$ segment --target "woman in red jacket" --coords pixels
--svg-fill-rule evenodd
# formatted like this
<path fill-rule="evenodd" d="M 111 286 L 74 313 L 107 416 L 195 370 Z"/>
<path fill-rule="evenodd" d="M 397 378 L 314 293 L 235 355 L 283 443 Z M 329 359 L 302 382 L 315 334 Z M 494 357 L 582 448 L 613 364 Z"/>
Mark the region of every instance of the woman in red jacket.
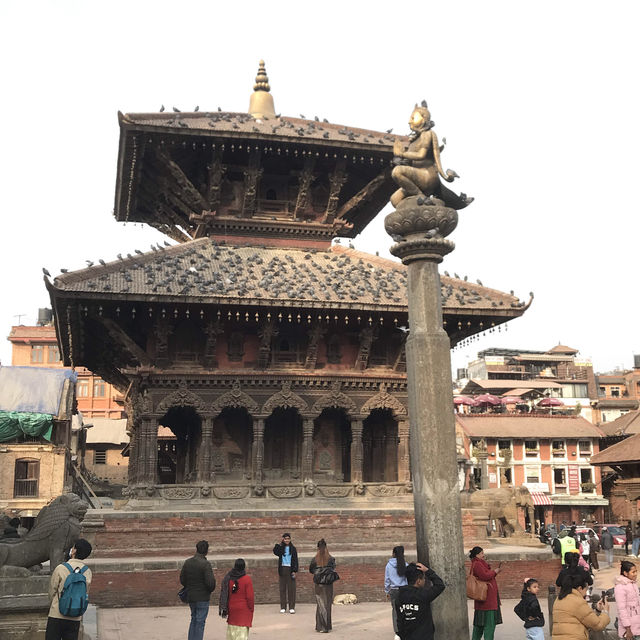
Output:
<path fill-rule="evenodd" d="M 474 601 L 474 615 L 472 640 L 479 640 L 484 636 L 484 640 L 493 640 L 496 625 L 502 623 L 500 607 L 500 601 L 496 579 L 497 574 L 501 571 L 500 565 L 494 571 L 486 561 L 483 549 L 476 545 L 469 553 L 471 561 L 471 571 L 477 579 L 487 583 L 487 598 L 483 601 Z"/>
<path fill-rule="evenodd" d="M 251 578 L 245 573 L 246 565 L 244 559 L 237 559 L 232 570 L 227 573 L 223 580 L 220 594 L 219 613 L 222 617 L 227 617 L 227 640 L 247 640 L 249 636 L 249 629 L 252 625 L 254 609 L 254 592 Z"/>

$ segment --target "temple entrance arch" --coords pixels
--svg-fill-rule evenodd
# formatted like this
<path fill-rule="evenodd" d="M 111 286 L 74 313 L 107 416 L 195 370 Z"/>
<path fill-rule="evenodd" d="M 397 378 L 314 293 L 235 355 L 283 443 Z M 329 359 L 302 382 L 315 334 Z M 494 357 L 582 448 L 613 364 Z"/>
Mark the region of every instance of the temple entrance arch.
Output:
<path fill-rule="evenodd" d="M 249 480 L 251 471 L 252 418 L 245 407 L 225 407 L 213 421 L 211 443 L 203 443 L 211 448 L 211 471 L 217 481 L 232 480 Z"/>
<path fill-rule="evenodd" d="M 202 419 L 195 409 L 189 406 L 173 406 L 167 410 L 163 417 L 159 421 L 160 425 L 170 430 L 174 437 L 159 438 L 158 465 L 158 479 L 161 484 L 179 484 L 196 481 L 198 471 L 198 453 L 200 449 L 202 440 Z"/>
<path fill-rule="evenodd" d="M 363 445 L 363 481 L 368 482 L 394 482 L 398 480 L 398 424 L 392 410 L 387 408 L 379 408 L 372 410 L 363 423 L 362 441 Z"/>
<path fill-rule="evenodd" d="M 346 410 L 332 407 L 324 409 L 315 421 L 313 440 L 313 476 L 316 481 L 336 482 L 351 481 L 351 432 L 350 421 Z"/>
<path fill-rule="evenodd" d="M 295 407 L 276 407 L 265 421 L 264 442 L 264 476 L 265 480 L 294 479 L 300 479 L 301 473 L 302 418 L 300 412 Z"/>

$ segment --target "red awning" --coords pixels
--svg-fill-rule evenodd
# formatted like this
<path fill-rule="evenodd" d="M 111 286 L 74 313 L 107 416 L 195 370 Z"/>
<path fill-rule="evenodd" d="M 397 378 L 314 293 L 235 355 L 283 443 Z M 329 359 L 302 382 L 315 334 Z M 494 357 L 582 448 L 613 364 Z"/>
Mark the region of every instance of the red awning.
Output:
<path fill-rule="evenodd" d="M 553 505 L 553 503 L 550 498 L 550 497 L 545 494 L 541 492 L 534 491 L 530 491 L 531 497 L 532 495 L 534 505 Z"/>

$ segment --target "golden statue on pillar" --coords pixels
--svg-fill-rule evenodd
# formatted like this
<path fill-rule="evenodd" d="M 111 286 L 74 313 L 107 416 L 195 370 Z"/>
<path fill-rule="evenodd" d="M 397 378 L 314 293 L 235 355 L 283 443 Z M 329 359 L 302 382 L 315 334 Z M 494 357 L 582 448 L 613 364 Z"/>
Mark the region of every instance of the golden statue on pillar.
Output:
<path fill-rule="evenodd" d="M 396 165 L 392 172 L 392 177 L 400 188 L 389 199 L 394 208 L 404 199 L 411 196 L 421 196 L 424 200 L 418 204 L 431 204 L 448 207 L 458 210 L 470 204 L 474 200 L 463 194 L 457 195 L 441 183 L 440 177 L 447 182 L 452 182 L 458 175 L 454 170 L 443 171 L 440 155 L 445 145 L 440 146 L 426 101 L 422 100 L 421 106 L 416 104 L 410 117 L 409 124 L 412 132 L 410 142 L 407 146 L 402 140 L 397 140 L 394 145 L 394 161 Z"/>

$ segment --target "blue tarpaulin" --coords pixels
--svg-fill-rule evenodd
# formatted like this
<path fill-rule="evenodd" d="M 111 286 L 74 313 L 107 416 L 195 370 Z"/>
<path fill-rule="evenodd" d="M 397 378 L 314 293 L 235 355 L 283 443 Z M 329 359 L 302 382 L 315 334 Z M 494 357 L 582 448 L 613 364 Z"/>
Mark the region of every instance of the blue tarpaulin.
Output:
<path fill-rule="evenodd" d="M 65 407 L 60 404 L 64 401 L 63 394 L 65 381 L 69 380 L 74 385 L 78 377 L 72 370 L 58 369 L 51 369 L 36 367 L 0 367 L 0 411 L 7 412 L 21 412 L 47 414 L 58 417 Z"/>

